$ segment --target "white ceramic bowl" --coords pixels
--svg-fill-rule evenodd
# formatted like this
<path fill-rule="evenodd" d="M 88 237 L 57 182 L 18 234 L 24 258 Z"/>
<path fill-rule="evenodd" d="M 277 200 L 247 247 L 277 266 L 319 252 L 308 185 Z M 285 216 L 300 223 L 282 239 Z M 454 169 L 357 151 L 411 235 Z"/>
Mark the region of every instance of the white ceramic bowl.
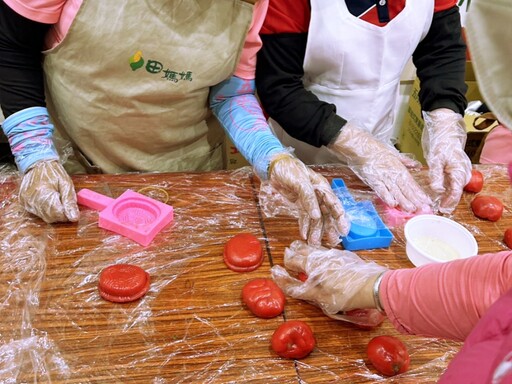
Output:
<path fill-rule="evenodd" d="M 404 231 L 406 242 L 406 253 L 410 261 L 417 267 L 430 263 L 434 263 L 445 262 L 457 259 L 470 257 L 478 254 L 478 245 L 474 237 L 466 228 L 454 221 L 444 217 L 433 215 L 426 214 L 416 216 L 411 219 L 405 224 Z"/>

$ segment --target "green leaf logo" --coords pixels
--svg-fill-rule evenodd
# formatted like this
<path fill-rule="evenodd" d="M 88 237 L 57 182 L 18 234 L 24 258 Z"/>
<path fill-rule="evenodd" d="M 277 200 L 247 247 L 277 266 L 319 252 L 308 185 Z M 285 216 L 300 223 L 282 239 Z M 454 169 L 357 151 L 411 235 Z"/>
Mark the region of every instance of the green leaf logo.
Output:
<path fill-rule="evenodd" d="M 134 71 L 140 68 L 144 65 L 144 60 L 142 56 L 142 52 L 140 50 L 130 57 L 129 61 L 131 69 Z"/>

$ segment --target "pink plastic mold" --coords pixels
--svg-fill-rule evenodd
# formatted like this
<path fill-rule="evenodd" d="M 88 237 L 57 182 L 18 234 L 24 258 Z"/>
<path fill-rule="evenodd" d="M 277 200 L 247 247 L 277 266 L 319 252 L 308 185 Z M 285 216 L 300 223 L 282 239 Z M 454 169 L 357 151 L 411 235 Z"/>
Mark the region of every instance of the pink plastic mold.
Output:
<path fill-rule="evenodd" d="M 100 211 L 98 223 L 99 227 L 112 231 L 129 238 L 146 247 L 161 230 L 173 220 L 173 207 L 138 193 L 131 190 L 126 190 L 117 200 L 88 189 L 81 189 L 77 194 L 78 203 L 87 207 Z"/>
<path fill-rule="evenodd" d="M 415 212 L 410 213 L 403 211 L 398 208 L 394 208 L 387 205 L 381 201 L 383 208 L 383 217 L 385 224 L 392 228 L 404 225 L 410 219 L 416 216 L 426 214 L 433 214 L 432 208 L 426 206 L 421 208 Z"/>

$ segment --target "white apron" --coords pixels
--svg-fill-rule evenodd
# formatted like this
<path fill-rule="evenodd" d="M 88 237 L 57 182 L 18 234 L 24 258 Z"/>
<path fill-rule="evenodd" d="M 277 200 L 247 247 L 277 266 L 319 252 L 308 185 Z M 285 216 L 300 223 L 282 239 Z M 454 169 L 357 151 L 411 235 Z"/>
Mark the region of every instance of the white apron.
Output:
<path fill-rule="evenodd" d="M 418 44 L 426 35 L 431 25 L 434 9 L 434 0 L 409 0 L 403 10 L 384 27 L 379 27 L 357 18 L 350 13 L 344 0 L 311 0 L 311 17 L 304 63 L 304 87 L 313 92 L 319 99 L 336 105 L 338 115 L 350 121 L 357 121 L 361 127 L 370 132 L 381 141 L 388 142 L 391 138 L 398 105 L 399 86 L 400 76 Z M 298 157 L 308 164 L 339 162 L 325 147 L 318 148 L 291 138 L 275 121 L 271 121 L 271 126 L 284 145 L 294 147 Z"/>
<path fill-rule="evenodd" d="M 252 18 L 252 5 L 239 0 L 130 0 L 84 0 L 67 35 L 57 47 L 45 52 L 44 68 L 46 76 L 49 111 L 57 130 L 74 144 L 78 158 L 82 154 L 94 165 L 88 172 L 99 170 L 106 173 L 118 173 L 134 171 L 186 171 L 220 169 L 222 165 L 222 144 L 224 132 L 218 123 L 210 127 L 206 124 L 214 121 L 206 104 L 210 87 L 228 78 L 235 70 Z"/>

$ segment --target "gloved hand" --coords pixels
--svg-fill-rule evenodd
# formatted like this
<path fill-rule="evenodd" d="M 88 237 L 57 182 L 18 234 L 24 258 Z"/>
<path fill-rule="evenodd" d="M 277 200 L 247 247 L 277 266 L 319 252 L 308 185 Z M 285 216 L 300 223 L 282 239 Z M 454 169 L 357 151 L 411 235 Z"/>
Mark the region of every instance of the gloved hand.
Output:
<path fill-rule="evenodd" d="M 328 243 L 334 245 L 339 243 L 339 237 L 348 233 L 349 227 L 342 204 L 324 177 L 307 167 L 299 160 L 288 154 L 278 154 L 270 161 L 269 170 L 269 180 L 271 185 L 287 199 L 298 206 L 299 212 L 299 226 L 301 237 L 313 245 L 320 245 L 324 233 L 326 234 Z"/>
<path fill-rule="evenodd" d="M 42 161 L 34 164 L 23 176 L 20 188 L 19 198 L 21 203 L 27 211 L 42 218 L 47 223 L 71 221 L 76 222 L 79 217 L 79 213 L 76 196 L 73 184 L 71 179 L 59 161 Z"/>
<path fill-rule="evenodd" d="M 471 177 L 471 162 L 464 150 L 467 136 L 464 120 L 460 114 L 448 109 L 441 108 L 430 112 L 423 112 L 425 124 L 422 135 L 422 145 L 425 158 L 429 167 L 431 188 L 436 193 L 440 212 L 445 213 L 451 213 L 456 207 L 462 195 L 464 186 L 468 183 Z"/>
<path fill-rule="evenodd" d="M 50 121 L 47 109 L 43 107 L 30 107 L 15 113 L 7 117 L 2 125 L 5 134 L 9 140 L 10 146 L 20 172 L 23 176 L 20 188 L 20 201 L 27 211 L 33 213 L 49 223 L 60 221 L 77 221 L 79 216 L 76 198 L 72 181 L 58 160 L 59 156 L 53 143 L 53 125 Z"/>
<path fill-rule="evenodd" d="M 354 252 L 310 246 L 301 241 L 295 241 L 285 250 L 284 263 L 286 269 L 280 266 L 274 266 L 271 270 L 272 278 L 286 294 L 294 298 L 305 300 L 321 308 L 324 313 L 330 317 L 337 319 L 347 320 L 342 312 L 349 311 L 353 309 L 378 308 L 380 304 L 375 301 L 373 290 L 376 280 L 388 269 L 373 262 L 367 262 L 359 258 Z M 295 275 L 303 271 L 308 277 L 304 282 L 291 276 L 288 271 Z"/>
<path fill-rule="evenodd" d="M 375 138 L 369 133 L 359 128 L 349 121 L 342 129 L 340 133 L 333 143 L 329 144 L 328 148 L 341 160 L 349 165 L 362 181 L 372 188 L 379 197 L 390 207 L 398 207 L 407 212 L 413 212 L 426 207 L 432 205 L 431 199 L 422 189 L 409 172 L 407 168 L 419 167 L 420 164 L 404 155 L 390 145 L 386 145 Z"/>

